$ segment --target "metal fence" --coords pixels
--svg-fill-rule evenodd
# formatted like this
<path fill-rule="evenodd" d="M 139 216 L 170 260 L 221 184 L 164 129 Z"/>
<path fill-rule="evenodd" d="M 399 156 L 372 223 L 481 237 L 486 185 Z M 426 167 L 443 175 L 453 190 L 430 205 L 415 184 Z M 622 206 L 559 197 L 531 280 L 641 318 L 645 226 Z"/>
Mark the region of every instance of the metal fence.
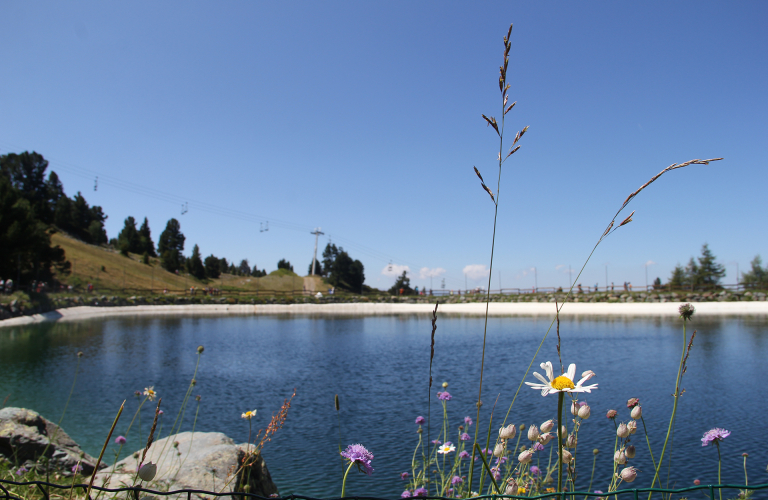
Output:
<path fill-rule="evenodd" d="M 537 496 L 485 495 L 472 498 L 493 500 L 500 499 L 545 499 L 560 500 L 574 499 L 577 497 L 614 499 L 630 499 L 639 500 L 641 494 L 660 493 L 670 499 L 672 494 L 679 494 L 700 491 L 713 500 L 716 492 L 738 491 L 737 496 L 744 492 L 752 492 L 768 489 L 768 484 L 746 486 L 748 485 L 700 485 L 677 489 L 652 488 L 623 489 L 608 493 L 582 492 L 545 493 Z M 90 491 L 94 491 L 117 494 L 125 492 L 125 497 L 140 498 L 140 493 L 168 497 L 176 495 L 179 500 L 192 500 L 192 496 L 216 498 L 228 497 L 234 500 L 244 500 L 248 498 L 264 500 L 273 500 L 256 494 L 241 492 L 214 492 L 202 490 L 188 489 L 161 491 L 138 487 L 107 488 L 92 486 Z M 57 489 L 69 492 L 80 490 L 84 496 L 88 490 L 88 484 L 60 485 L 43 481 L 33 481 L 19 482 L 0 479 L 0 500 L 27 500 L 23 497 L 12 493 L 7 488 L 12 486 L 32 488 L 37 488 L 45 500 L 51 500 L 51 490 Z M 283 497 L 272 497 L 287 500 L 322 500 L 311 497 L 299 495 L 290 495 Z M 347 498 L 358 500 L 392 500 L 366 496 L 352 496 Z M 450 500 L 445 497 L 428 496 L 416 498 L 425 500 L 431 499 Z M 751 496 L 753 500 L 759 497 Z"/>

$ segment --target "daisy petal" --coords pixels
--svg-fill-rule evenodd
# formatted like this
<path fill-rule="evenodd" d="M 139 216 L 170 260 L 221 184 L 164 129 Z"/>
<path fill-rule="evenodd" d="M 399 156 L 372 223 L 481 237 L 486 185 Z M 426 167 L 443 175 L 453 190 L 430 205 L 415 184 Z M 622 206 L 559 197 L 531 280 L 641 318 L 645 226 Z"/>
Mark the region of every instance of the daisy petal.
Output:
<path fill-rule="evenodd" d="M 533 372 L 533 376 L 540 381 L 545 384 L 549 384 L 549 381 L 543 377 L 543 376 L 536 372 Z"/>
<path fill-rule="evenodd" d="M 570 364 L 566 373 L 566 376 L 572 381 L 573 381 L 575 376 L 576 366 L 575 364 Z"/>

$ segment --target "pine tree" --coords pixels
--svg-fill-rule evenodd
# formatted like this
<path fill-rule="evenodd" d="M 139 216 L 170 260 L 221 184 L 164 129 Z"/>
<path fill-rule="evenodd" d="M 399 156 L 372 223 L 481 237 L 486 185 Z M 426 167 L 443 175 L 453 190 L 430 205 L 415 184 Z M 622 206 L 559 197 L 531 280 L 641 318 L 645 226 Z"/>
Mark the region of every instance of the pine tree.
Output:
<path fill-rule="evenodd" d="M 200 280 L 202 280 L 206 278 L 205 268 L 202 261 L 200 253 L 199 247 L 196 243 L 193 248 L 192 255 L 187 259 L 186 264 L 187 272 L 191 275 Z"/>
<path fill-rule="evenodd" d="M 151 237 L 151 232 L 148 223 L 147 217 L 146 216 L 138 232 L 139 236 L 139 245 L 142 253 L 146 253 L 152 257 L 157 257 L 157 255 L 154 244 Z"/>
<path fill-rule="evenodd" d="M 698 277 L 697 284 L 704 285 L 710 287 L 719 285 L 721 279 L 725 274 L 725 269 L 724 265 L 716 263 L 716 258 L 705 243 L 702 247 L 701 255 L 698 259 Z"/>
<path fill-rule="evenodd" d="M 218 278 L 221 274 L 221 263 L 219 259 L 213 255 L 209 255 L 211 256 L 206 257 L 204 261 L 205 272 L 207 276 L 213 279 Z"/>
<path fill-rule="evenodd" d="M 291 271 L 293 271 L 293 267 L 290 263 L 290 262 L 285 259 L 281 259 L 277 264 L 277 269 L 285 269 Z"/>
<path fill-rule="evenodd" d="M 143 253 L 140 243 L 140 238 L 139 233 L 136 228 L 136 222 L 133 216 L 128 216 L 124 222 L 124 227 L 118 235 L 117 240 L 117 245 L 121 253 L 127 256 L 128 252 L 135 253 Z"/>
<path fill-rule="evenodd" d="M 321 261 L 313 259 L 315 264 L 314 275 L 321 276 L 323 275 L 323 268 L 321 262 Z M 313 264 L 311 261 L 308 267 L 307 275 L 313 275 L 312 270 Z"/>
<path fill-rule="evenodd" d="M 389 293 L 395 295 L 400 295 L 400 290 L 403 289 L 403 295 L 408 295 L 414 292 L 410 285 L 410 278 L 408 278 L 406 271 L 403 271 L 402 275 L 398 277 L 393 287 L 389 289 Z"/>
<path fill-rule="evenodd" d="M 672 290 L 678 289 L 682 289 L 687 283 L 687 278 L 685 269 L 678 263 L 674 269 L 671 275 L 667 284 Z"/>
<path fill-rule="evenodd" d="M 181 232 L 179 223 L 174 217 L 168 221 L 165 229 L 161 234 L 158 243 L 158 251 L 160 255 L 162 267 L 170 272 L 174 272 L 181 269 L 184 259 L 182 253 L 184 247 L 185 237 Z"/>
<path fill-rule="evenodd" d="M 745 273 L 742 273 L 741 282 L 745 287 L 749 288 L 764 289 L 768 288 L 768 266 L 762 268 L 762 262 L 761 258 L 758 254 L 751 262 L 751 270 Z"/>

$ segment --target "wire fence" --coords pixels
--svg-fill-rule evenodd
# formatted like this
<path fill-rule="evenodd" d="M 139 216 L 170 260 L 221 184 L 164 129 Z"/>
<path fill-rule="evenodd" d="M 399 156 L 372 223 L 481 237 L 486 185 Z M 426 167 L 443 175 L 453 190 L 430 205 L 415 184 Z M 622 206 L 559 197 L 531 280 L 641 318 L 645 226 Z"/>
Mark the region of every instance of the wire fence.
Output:
<path fill-rule="evenodd" d="M 574 492 L 546 493 L 535 496 L 494 494 L 477 496 L 472 498 L 493 500 L 500 499 L 532 499 L 573 500 L 577 497 L 612 499 L 630 499 L 639 500 L 641 494 L 660 493 L 670 499 L 672 494 L 678 494 L 700 491 L 713 500 L 716 492 L 738 491 L 737 498 L 746 498 L 751 492 L 768 489 L 768 483 L 760 485 L 698 485 L 686 488 L 675 489 L 653 488 L 622 489 L 607 493 L 587 492 Z M 324 500 L 311 497 L 293 494 L 283 497 L 264 497 L 256 494 L 239 491 L 217 492 L 193 489 L 185 489 L 166 491 L 160 491 L 136 486 L 116 488 L 92 486 L 90 491 L 95 491 L 116 494 L 125 493 L 125 498 L 140 499 L 140 492 L 165 497 L 176 496 L 177 500 L 192 500 L 192 496 L 216 498 L 228 497 L 234 500 L 243 500 L 247 498 L 270 500 L 277 498 L 287 500 Z M 50 500 L 52 495 L 51 490 L 55 489 L 67 491 L 71 493 L 75 490 L 80 490 L 83 496 L 88 492 L 89 484 L 63 485 L 42 481 L 28 481 L 22 482 L 0 479 L 0 500 L 29 500 L 24 496 L 20 496 L 11 492 L 9 487 L 36 488 L 45 500 Z M 367 496 L 350 496 L 345 498 L 360 500 L 393 500 Z M 417 498 L 425 500 L 430 499 L 449 500 L 445 497 L 427 496 Z M 119 498 L 115 494 L 112 498 Z M 758 497 L 750 496 L 754 500 Z"/>

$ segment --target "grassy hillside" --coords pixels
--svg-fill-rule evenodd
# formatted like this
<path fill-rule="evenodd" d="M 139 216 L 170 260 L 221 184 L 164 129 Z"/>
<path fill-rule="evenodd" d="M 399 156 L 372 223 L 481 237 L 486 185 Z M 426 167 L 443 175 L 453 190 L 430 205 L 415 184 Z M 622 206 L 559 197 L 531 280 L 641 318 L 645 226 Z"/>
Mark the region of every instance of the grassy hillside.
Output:
<path fill-rule="evenodd" d="M 103 247 L 87 244 L 59 232 L 52 236 L 52 244 L 61 246 L 65 250 L 67 259 L 72 263 L 72 273 L 68 276 L 56 276 L 62 283 L 81 287 L 91 283 L 99 289 L 154 289 L 156 294 L 163 289 L 174 290 L 182 290 L 194 286 L 199 288 L 207 286 L 227 290 L 247 291 L 302 291 L 305 279 L 287 270 L 274 271 L 267 276 L 259 278 L 226 274 L 215 280 L 200 281 L 185 273 L 176 274 L 168 272 L 161 267 L 157 258 L 150 259 L 150 265 L 142 264 L 140 255 L 130 254 L 128 258 L 115 251 Z M 316 286 L 320 289 L 327 288 L 319 277 L 311 277 L 314 286 L 316 280 L 321 280 Z"/>

